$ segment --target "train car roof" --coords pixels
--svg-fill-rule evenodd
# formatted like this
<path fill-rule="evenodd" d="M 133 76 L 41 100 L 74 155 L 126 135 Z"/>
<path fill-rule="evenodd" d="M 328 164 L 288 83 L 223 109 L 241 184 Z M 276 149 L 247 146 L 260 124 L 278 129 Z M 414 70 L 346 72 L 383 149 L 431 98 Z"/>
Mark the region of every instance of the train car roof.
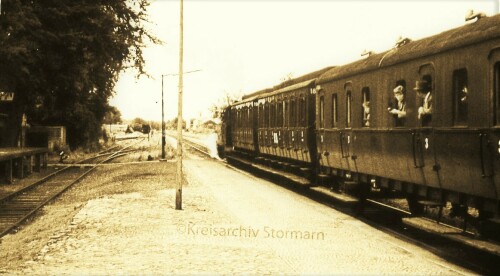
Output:
<path fill-rule="evenodd" d="M 268 97 L 275 96 L 275 95 L 290 91 L 296 90 L 301 88 L 306 87 L 310 85 L 315 82 L 316 79 L 311 79 L 305 81 L 288 86 L 285 87 L 281 89 L 276 90 L 266 94 L 260 95 L 259 98 L 263 98 Z"/>
<path fill-rule="evenodd" d="M 333 68 L 319 77 L 317 83 L 320 84 L 336 79 L 369 71 L 379 68 L 389 66 L 402 62 L 431 55 L 448 50 L 462 47 L 476 43 L 500 37 L 500 14 L 494 16 L 481 18 L 476 21 L 454 29 L 442 32 L 442 33 L 415 41 L 411 41 L 402 46 L 389 50 L 385 52 L 371 55 L 366 58 L 346 65 Z"/>
<path fill-rule="evenodd" d="M 277 85 L 272 88 L 263 89 L 243 96 L 241 101 L 234 104 L 239 104 L 259 98 L 265 96 L 267 97 L 269 93 L 273 93 L 277 91 L 296 84 L 306 82 L 304 81 L 312 80 L 331 69 L 335 67 L 329 66 L 316 71 L 312 72 L 306 74 L 283 82 Z M 282 92 L 289 91 L 287 90 L 281 91 Z M 296 89 L 298 88 L 293 88 Z"/>

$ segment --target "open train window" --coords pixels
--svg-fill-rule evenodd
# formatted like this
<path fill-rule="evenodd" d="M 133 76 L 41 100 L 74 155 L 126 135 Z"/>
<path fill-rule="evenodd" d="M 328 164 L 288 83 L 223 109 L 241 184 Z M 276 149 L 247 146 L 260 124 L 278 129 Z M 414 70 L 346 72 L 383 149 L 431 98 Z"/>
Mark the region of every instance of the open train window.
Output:
<path fill-rule="evenodd" d="M 320 96 L 319 110 L 320 118 L 320 123 L 319 127 L 322 128 L 326 127 L 325 126 L 325 119 L 324 112 L 325 114 L 324 103 L 324 96 Z"/>
<path fill-rule="evenodd" d="M 393 125 L 396 127 L 402 127 L 406 125 L 406 108 L 407 86 L 405 80 L 398 80 L 390 90 L 390 95 L 387 109 L 391 115 L 393 119 Z"/>
<path fill-rule="evenodd" d="M 290 120 L 290 126 L 295 127 L 296 125 L 296 104 L 295 99 L 291 99 L 290 106 L 290 114 L 289 112 Z"/>
<path fill-rule="evenodd" d="M 468 84 L 467 71 L 464 67 L 463 69 L 458 69 L 453 72 L 453 121 L 455 126 L 466 126 L 468 117 L 468 95 L 469 93 L 468 88 Z"/>
<path fill-rule="evenodd" d="M 338 123 L 338 107 L 337 94 L 335 93 L 333 94 L 332 95 L 332 114 L 331 126 L 332 128 L 336 128 Z"/>
<path fill-rule="evenodd" d="M 494 68 L 494 116 L 495 116 L 494 120 L 495 120 L 494 124 L 498 126 L 499 124 L 500 126 L 500 62 L 496 62 Z"/>
<path fill-rule="evenodd" d="M 362 123 L 362 127 L 369 127 L 370 125 L 370 91 L 369 87 L 364 87 L 362 90 L 362 103 L 361 112 L 363 120 Z"/>

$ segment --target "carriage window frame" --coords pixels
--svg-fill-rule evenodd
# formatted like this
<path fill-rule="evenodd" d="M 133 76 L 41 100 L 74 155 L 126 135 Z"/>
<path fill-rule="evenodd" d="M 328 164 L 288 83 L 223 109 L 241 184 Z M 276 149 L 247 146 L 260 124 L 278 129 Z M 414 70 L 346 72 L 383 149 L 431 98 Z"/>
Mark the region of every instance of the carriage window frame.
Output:
<path fill-rule="evenodd" d="M 337 128 L 338 124 L 338 97 L 337 93 L 332 93 L 332 103 L 331 108 L 332 106 L 331 112 L 331 127 L 333 128 Z"/>
<path fill-rule="evenodd" d="M 493 107 L 494 125 L 496 126 L 500 126 L 500 61 L 497 61 L 494 65 L 493 69 L 494 77 L 493 75 L 494 81 L 493 86 L 493 90 L 494 96 L 493 94 L 494 100 L 493 98 L 494 103 Z"/>
<path fill-rule="evenodd" d="M 368 106 L 369 109 L 370 101 L 370 88 L 368 87 L 363 87 L 361 91 L 362 102 L 361 111 L 362 119 L 361 123 L 361 127 L 370 127 L 370 119 L 369 112 L 366 112 L 365 105 L 369 105 Z"/>
<path fill-rule="evenodd" d="M 408 102 L 408 89 L 407 84 L 405 79 L 400 79 L 396 81 L 394 86 L 390 89 L 390 95 L 391 103 L 389 104 L 391 108 L 395 108 L 398 109 L 398 103 L 395 97 L 394 92 L 394 88 L 395 88 L 400 85 L 403 86 L 403 93 L 405 109 L 406 109 Z M 399 117 L 395 115 L 391 115 L 392 119 L 392 125 L 395 127 L 404 127 L 407 125 L 406 118 L 408 114 L 404 117 L 400 118 Z M 423 99 L 420 99 L 418 105 L 418 106 L 422 106 L 423 102 Z M 423 77 L 424 80 L 427 77 Z"/>
<path fill-rule="evenodd" d="M 350 89 L 346 89 L 346 110 L 345 127 L 347 128 L 351 128 L 352 126 L 352 92 Z"/>
<path fill-rule="evenodd" d="M 453 126 L 468 126 L 468 117 L 469 113 L 468 106 L 468 98 L 470 95 L 470 90 L 468 82 L 468 70 L 465 68 L 461 68 L 453 71 L 452 80 L 453 83 L 452 88 L 453 110 L 452 108 L 453 120 Z"/>
<path fill-rule="evenodd" d="M 321 128 L 321 129 L 325 128 L 325 97 L 324 95 L 320 95 L 319 108 L 319 128 Z"/>
<path fill-rule="evenodd" d="M 296 127 L 296 111 L 297 109 L 295 97 L 292 97 L 290 101 L 290 126 L 292 127 Z"/>
<path fill-rule="evenodd" d="M 264 122 L 264 126 L 266 129 L 269 125 L 269 115 L 270 117 L 269 103 L 267 100 L 264 106 L 264 115 L 265 117 Z"/>
<path fill-rule="evenodd" d="M 285 97 L 284 102 L 284 112 L 283 117 L 284 123 L 284 127 L 289 127 L 290 122 L 289 118 L 290 106 L 290 102 L 288 97 Z"/>
<path fill-rule="evenodd" d="M 304 116 L 300 116 L 298 119 L 298 125 L 301 127 L 305 127 L 306 125 L 306 99 L 304 95 L 300 95 L 299 100 L 299 114 L 301 114 Z"/>
<path fill-rule="evenodd" d="M 284 117 L 283 110 L 284 109 L 283 106 L 284 102 L 280 100 L 278 102 L 277 100 L 276 111 L 276 127 L 283 127 L 283 115 Z"/>

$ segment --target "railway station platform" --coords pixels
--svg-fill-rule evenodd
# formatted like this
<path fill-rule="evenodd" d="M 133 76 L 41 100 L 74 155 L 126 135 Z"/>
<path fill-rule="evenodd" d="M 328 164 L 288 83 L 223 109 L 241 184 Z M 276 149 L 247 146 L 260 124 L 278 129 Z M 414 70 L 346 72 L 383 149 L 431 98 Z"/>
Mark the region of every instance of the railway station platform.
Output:
<path fill-rule="evenodd" d="M 8 147 L 6 148 L 0 148 L 0 184 L 9 184 L 13 182 L 14 178 L 23 179 L 34 171 L 39 172 L 43 168 L 47 168 L 47 162 L 48 148 L 26 148 Z"/>

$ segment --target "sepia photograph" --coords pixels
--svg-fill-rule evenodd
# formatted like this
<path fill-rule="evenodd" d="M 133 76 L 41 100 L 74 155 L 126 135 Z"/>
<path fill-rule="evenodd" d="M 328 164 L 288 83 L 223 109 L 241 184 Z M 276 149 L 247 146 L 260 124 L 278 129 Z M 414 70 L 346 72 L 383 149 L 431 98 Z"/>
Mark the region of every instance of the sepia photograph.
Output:
<path fill-rule="evenodd" d="M 97 1 L 75 0 L 0 0 L 0 275 L 424 275 L 500 275 L 500 143 L 500 0 L 379 0 L 115 0 Z"/>

